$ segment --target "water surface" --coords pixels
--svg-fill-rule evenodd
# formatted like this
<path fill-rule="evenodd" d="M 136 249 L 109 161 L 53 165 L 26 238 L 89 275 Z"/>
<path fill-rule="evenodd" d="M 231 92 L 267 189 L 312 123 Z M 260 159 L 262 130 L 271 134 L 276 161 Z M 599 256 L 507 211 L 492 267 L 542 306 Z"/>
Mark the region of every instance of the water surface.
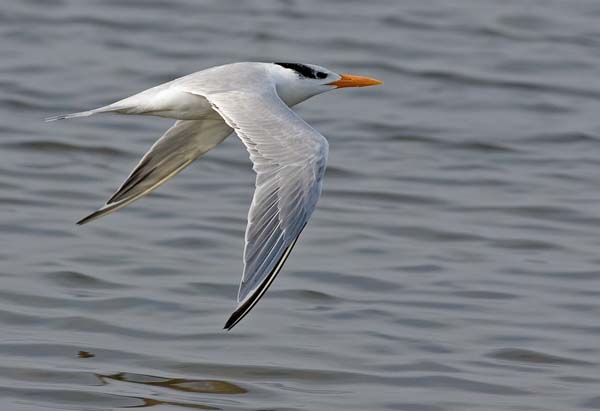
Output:
<path fill-rule="evenodd" d="M 0 5 L 0 172 L 0 408 L 8 410 L 98 410 L 146 407 L 155 410 L 403 410 L 407 411 L 600 409 L 600 178 L 600 2 L 590 0 L 488 1 L 455 0 L 355 2 L 345 1 L 45 1 L 27 0 Z M 321 203 L 279 278 L 253 312 L 230 333 L 221 329 L 233 307 L 242 266 L 243 236 L 254 177 L 245 150 L 233 137 L 153 194 L 119 212 L 80 228 L 73 223 L 105 202 L 171 120 L 105 115 L 66 122 L 42 123 L 46 116 L 98 107 L 167 80 L 214 65 L 244 60 L 305 62 L 385 80 L 383 87 L 328 93 L 300 106 L 297 111 L 330 140 L 330 160 Z"/>

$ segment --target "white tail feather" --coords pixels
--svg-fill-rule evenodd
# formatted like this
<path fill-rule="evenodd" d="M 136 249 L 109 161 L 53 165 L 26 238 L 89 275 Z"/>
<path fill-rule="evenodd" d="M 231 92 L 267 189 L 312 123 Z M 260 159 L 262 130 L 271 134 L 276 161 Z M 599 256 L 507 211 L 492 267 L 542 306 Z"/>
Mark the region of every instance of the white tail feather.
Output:
<path fill-rule="evenodd" d="M 53 116 L 45 118 L 45 122 L 50 122 L 58 120 L 90 116 L 97 113 L 116 112 L 124 109 L 127 107 L 122 105 L 118 102 L 109 105 L 86 111 L 73 113 L 62 115 Z"/>
<path fill-rule="evenodd" d="M 98 112 L 97 110 L 90 110 L 88 111 L 80 112 L 48 117 L 43 120 L 46 122 L 50 122 L 58 120 L 73 118 L 78 117 L 82 117 L 89 116 Z"/>

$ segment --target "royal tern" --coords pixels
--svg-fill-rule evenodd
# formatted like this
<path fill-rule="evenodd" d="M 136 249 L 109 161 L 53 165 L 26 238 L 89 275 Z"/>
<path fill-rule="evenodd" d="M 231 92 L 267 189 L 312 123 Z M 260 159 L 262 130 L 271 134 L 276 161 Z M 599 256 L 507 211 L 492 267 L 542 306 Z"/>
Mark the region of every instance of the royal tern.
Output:
<path fill-rule="evenodd" d="M 383 82 L 370 78 L 336 73 L 322 67 L 310 64 L 242 62 L 206 69 L 154 87 L 106 106 L 92 110 L 47 118 L 46 121 L 87 116 L 98 113 L 109 113 L 151 115 L 176 119 L 175 124 L 150 148 L 125 181 L 103 207 L 77 222 L 84 224 L 117 210 L 147 194 L 174 176 L 193 161 L 221 142 L 234 131 L 246 147 L 256 173 L 255 191 L 248 215 L 243 258 L 244 267 L 237 297 L 238 306 L 223 327 L 230 330 L 250 311 L 266 291 L 279 272 L 314 210 L 321 193 L 328 152 L 328 141 L 289 108 L 311 97 L 337 88 L 373 86 Z"/>

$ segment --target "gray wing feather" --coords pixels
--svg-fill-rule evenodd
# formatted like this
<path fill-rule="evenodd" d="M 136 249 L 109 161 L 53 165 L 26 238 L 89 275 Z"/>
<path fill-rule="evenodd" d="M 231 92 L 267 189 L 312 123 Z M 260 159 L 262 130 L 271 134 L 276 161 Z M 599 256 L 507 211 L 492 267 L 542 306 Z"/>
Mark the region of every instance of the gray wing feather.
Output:
<path fill-rule="evenodd" d="M 232 91 L 206 95 L 214 108 L 236 132 L 248 150 L 256 175 L 256 187 L 249 213 L 245 238 L 244 259 L 244 269 L 238 295 L 239 306 L 224 327 L 230 329 L 246 315 L 264 293 L 280 270 L 312 213 L 320 196 L 328 151 L 328 145 L 325 139 L 284 104 L 277 95 L 274 87 L 254 91 Z"/>
<path fill-rule="evenodd" d="M 224 140 L 233 131 L 222 119 L 207 119 L 205 120 L 179 120 L 153 145 L 140 161 L 125 181 L 102 208 L 80 220 L 77 224 L 84 224 L 122 208 L 152 191 L 173 177 L 193 161 Z"/>

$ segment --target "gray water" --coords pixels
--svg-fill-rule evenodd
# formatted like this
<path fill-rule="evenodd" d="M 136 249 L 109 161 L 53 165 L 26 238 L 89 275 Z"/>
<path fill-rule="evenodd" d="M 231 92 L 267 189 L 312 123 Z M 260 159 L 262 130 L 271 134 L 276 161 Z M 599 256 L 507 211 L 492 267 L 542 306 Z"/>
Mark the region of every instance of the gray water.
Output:
<path fill-rule="evenodd" d="M 551 410 L 600 409 L 600 4 L 597 0 L 479 1 L 470 0 L 352 1 L 140 1 L 25 0 L 2 2 L 0 15 L 0 410 L 103 410 L 145 407 L 154 410 Z M 297 107 L 300 114 L 330 140 L 330 158 L 323 196 L 311 221 L 277 281 L 249 316 L 229 333 L 221 328 L 233 309 L 241 272 L 243 236 L 254 178 L 246 151 L 237 138 L 231 138 L 156 192 L 121 211 L 81 228 L 73 223 L 104 203 L 171 120 L 145 117 L 103 116 L 44 124 L 43 117 L 100 106 L 175 77 L 215 65 L 244 60 L 305 62 L 385 80 L 385 86 L 332 92 Z"/>

